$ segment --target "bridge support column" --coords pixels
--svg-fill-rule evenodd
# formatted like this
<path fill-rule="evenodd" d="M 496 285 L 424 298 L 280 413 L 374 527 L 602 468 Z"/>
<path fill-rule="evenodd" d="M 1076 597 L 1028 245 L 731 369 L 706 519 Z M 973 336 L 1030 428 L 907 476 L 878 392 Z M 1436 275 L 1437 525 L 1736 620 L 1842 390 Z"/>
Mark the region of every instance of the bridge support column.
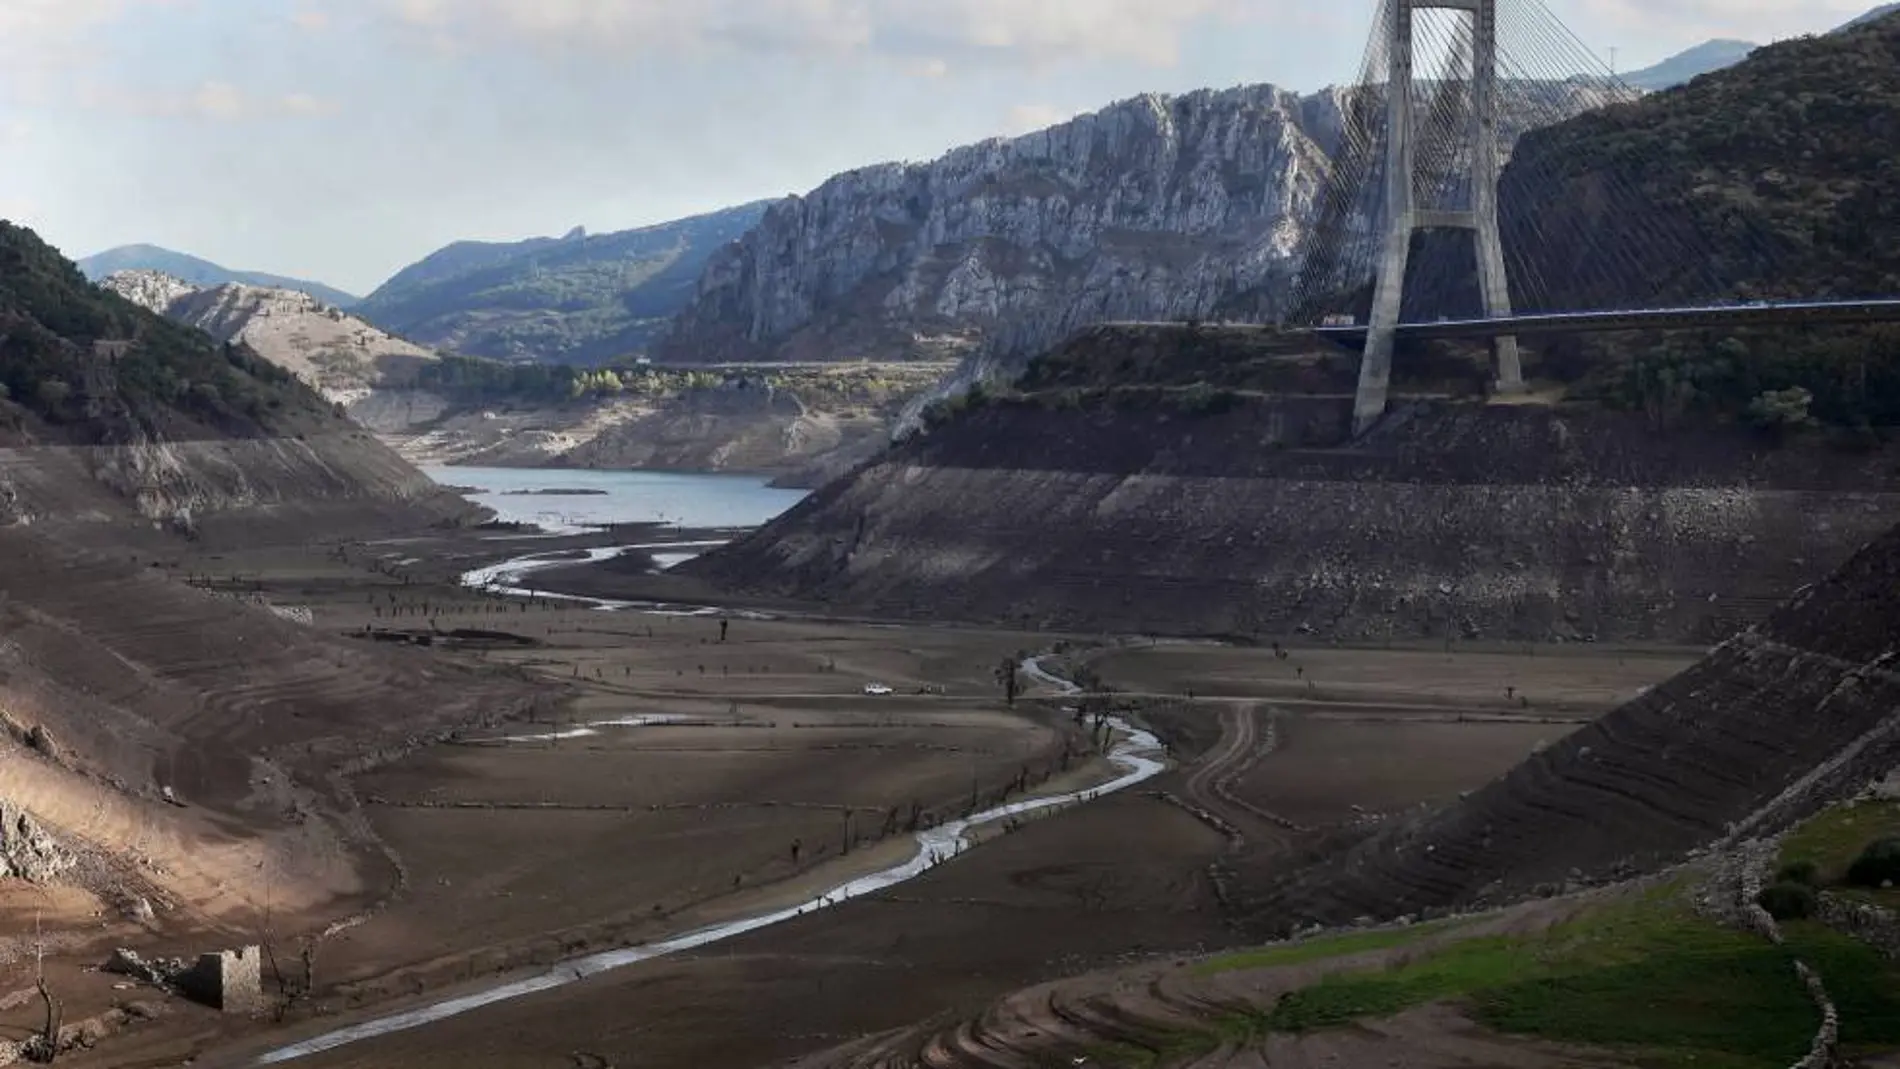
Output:
<path fill-rule="evenodd" d="M 1499 143 L 1497 127 L 1497 33 L 1495 0 L 1480 0 L 1472 6 L 1472 204 L 1480 293 L 1487 318 L 1507 318 L 1513 313 L 1503 256 L 1498 217 Z M 1499 392 L 1514 393 L 1524 391 L 1519 346 L 1515 336 L 1499 336 L 1492 343 Z"/>
<path fill-rule="evenodd" d="M 1412 235 L 1421 228 L 1469 229 L 1475 242 L 1479 292 L 1486 318 L 1504 318 L 1513 314 L 1499 228 L 1497 183 L 1500 170 L 1497 111 L 1497 45 L 1496 0 L 1391 0 L 1385 155 L 1385 231 L 1354 407 L 1355 435 L 1363 434 L 1387 411 L 1394 344 L 1401 316 Z M 1419 210 L 1414 184 L 1416 123 L 1413 95 L 1415 11 L 1450 8 L 1468 13 L 1472 21 L 1472 66 L 1469 137 L 1472 196 L 1469 210 Z M 1518 392 L 1524 388 L 1517 338 L 1506 336 L 1493 340 L 1497 387 L 1500 392 Z"/>
<path fill-rule="evenodd" d="M 1413 7 L 1407 0 L 1397 0 L 1392 7 L 1389 74 L 1387 88 L 1387 130 L 1385 168 L 1385 235 L 1354 404 L 1354 435 L 1362 435 L 1386 412 L 1396 329 L 1399 323 L 1412 234 L 1415 228 L 1412 135 Z"/>

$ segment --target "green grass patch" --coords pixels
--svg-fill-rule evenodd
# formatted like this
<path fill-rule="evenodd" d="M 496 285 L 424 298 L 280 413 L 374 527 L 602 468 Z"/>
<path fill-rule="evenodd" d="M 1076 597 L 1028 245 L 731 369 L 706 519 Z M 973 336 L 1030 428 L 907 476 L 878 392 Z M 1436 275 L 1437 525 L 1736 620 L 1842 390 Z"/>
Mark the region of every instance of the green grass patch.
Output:
<path fill-rule="evenodd" d="M 1814 862 L 1823 884 L 1835 884 L 1844 880 L 1849 867 L 1867 845 L 1877 839 L 1900 836 L 1900 801 L 1879 801 L 1828 809 L 1803 823 L 1784 838 L 1780 847 L 1779 864 L 1786 865 L 1801 861 Z"/>
<path fill-rule="evenodd" d="M 1386 970 L 1342 973 L 1288 996 L 1258 1022 L 1262 1031 L 1300 1032 L 1340 1026 L 1361 1018 L 1391 1015 L 1427 1003 L 1450 1000 L 1465 1004 L 1476 1021 L 1501 1032 L 1640 1051 L 1646 1064 L 1736 1068 L 1784 1066 L 1805 1052 L 1820 1018 L 1793 970 L 1793 954 L 1749 934 L 1730 930 L 1693 914 L 1678 890 L 1597 908 L 1533 937 L 1481 937 L 1453 944 L 1424 959 Z M 1852 948 L 1827 944 L 1827 951 L 1847 956 Z M 1874 983 L 1861 997 L 1873 999 Z"/>
<path fill-rule="evenodd" d="M 1814 921 L 1784 923 L 1781 928 L 1790 951 L 1818 971 L 1841 1016 L 1841 1042 L 1852 1053 L 1888 1052 L 1900 1046 L 1900 970 L 1871 947 Z"/>
<path fill-rule="evenodd" d="M 1288 966 L 1411 945 L 1438 933 L 1455 929 L 1462 922 L 1437 921 L 1404 928 L 1382 929 L 1328 936 L 1217 956 L 1199 963 L 1193 969 L 1198 975 L 1212 975 L 1230 971 Z"/>

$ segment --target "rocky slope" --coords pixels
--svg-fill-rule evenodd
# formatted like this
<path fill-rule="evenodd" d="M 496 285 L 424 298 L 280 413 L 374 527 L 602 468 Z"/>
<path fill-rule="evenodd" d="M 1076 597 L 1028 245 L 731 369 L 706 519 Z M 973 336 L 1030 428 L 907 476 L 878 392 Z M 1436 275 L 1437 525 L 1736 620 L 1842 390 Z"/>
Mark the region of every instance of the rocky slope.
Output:
<path fill-rule="evenodd" d="M 305 293 L 334 307 L 348 307 L 360 300 L 356 296 L 320 283 L 262 272 L 234 270 L 200 258 L 151 245 L 140 244 L 116 247 L 78 261 L 78 268 L 95 283 L 123 271 L 152 272 L 178 278 L 198 288 L 210 288 L 230 283 L 275 289 L 287 289 Z"/>
<path fill-rule="evenodd" d="M 695 297 L 658 350 L 664 359 L 681 361 L 779 360 L 972 356 L 964 380 L 1012 371 L 1080 326 L 1107 321 L 1272 320 L 1286 294 L 1286 283 L 1342 138 L 1344 93 L 1333 89 L 1304 97 L 1267 84 L 1228 90 L 1141 96 L 1037 133 L 957 148 L 934 162 L 881 164 L 838 175 L 807 195 L 774 203 L 756 228 L 710 260 Z M 1601 102 L 1606 88 L 1579 82 L 1547 87 L 1501 120 L 1510 135 L 1539 114 L 1571 114 Z"/>
<path fill-rule="evenodd" d="M 1341 857 L 1295 876 L 1263 895 L 1255 907 L 1264 925 L 1279 929 L 1313 920 L 1340 925 L 1362 915 L 1384 917 L 1503 899 L 1578 879 L 1653 871 L 1696 847 L 1776 833 L 1819 808 L 1885 777 L 1900 761 L 1900 606 L 1900 528 L 1881 535 L 1834 574 L 1804 588 L 1757 627 L 1728 640 L 1693 668 L 1533 757 L 1501 779 L 1440 812 L 1380 834 Z"/>
<path fill-rule="evenodd" d="M 1139 97 L 1041 132 L 959 148 L 930 164 L 882 164 L 838 175 L 809 194 L 773 204 L 757 228 L 711 260 L 694 299 L 660 349 L 665 358 L 686 360 L 879 358 L 960 355 L 988 339 L 1015 353 L 1042 347 L 1081 324 L 1106 319 L 1180 319 L 1212 315 L 1231 294 L 1283 277 L 1327 165 L 1326 140 L 1338 117 L 1329 97 L 1306 99 L 1268 85 L 1226 91 Z"/>
<path fill-rule="evenodd" d="M 224 560 L 224 552 L 399 534 L 469 518 L 469 508 L 341 416 L 312 390 L 241 343 L 222 344 L 98 287 L 29 231 L 0 222 L 0 588 L 0 917 L 42 913 L 53 953 L 83 948 L 97 962 L 97 941 L 167 938 L 198 949 L 256 940 L 261 910 L 317 927 L 383 894 L 394 877 L 336 774 L 348 765 L 453 723 L 497 717 L 529 698 L 522 684 L 320 632 L 255 600 L 186 583 L 179 559 Z M 22 976 L 18 925 L 0 935 L 0 986 L 13 991 L 32 983 Z M 70 1005 L 92 998 L 70 957 L 52 974 Z M 427 692 L 430 702 L 391 716 L 388 694 Z"/>
<path fill-rule="evenodd" d="M 785 485 L 816 486 L 882 449 L 905 406 L 949 371 L 948 364 L 909 363 L 808 368 L 726 368 L 719 372 L 623 369 L 624 385 L 611 392 L 568 402 L 495 390 L 378 390 L 350 403 L 349 413 L 417 463 L 495 466 L 712 471 L 773 475 Z"/>
<path fill-rule="evenodd" d="M 243 343 L 221 343 L 90 284 L 76 268 L 24 229 L 0 223 L 0 482 L 0 515 L 6 522 L 56 526 L 91 525 L 116 530 L 119 521 L 159 522 L 191 531 L 212 522 L 311 523 L 317 515 L 385 520 L 399 514 L 416 523 L 467 514 L 464 505 L 340 415 L 308 387 Z"/>
<path fill-rule="evenodd" d="M 1849 455 L 1819 443 L 1779 447 L 1746 430 L 1716 426 L 1659 430 L 1642 415 L 1583 405 L 1487 405 L 1474 398 L 1426 399 L 1460 389 L 1454 381 L 1401 380 L 1395 416 L 1362 441 L 1347 440 L 1352 359 L 1246 329 L 1103 328 L 1085 333 L 1067 347 L 1068 366 L 1095 370 L 1115 385 L 1072 387 L 1060 374 L 1032 370 L 1028 394 L 965 407 L 819 492 L 757 533 L 682 568 L 732 590 L 821 600 L 851 610 L 1063 628 L 1179 634 L 1506 637 L 1540 641 L 1633 638 L 1713 643 L 1756 620 L 1787 591 L 1823 576 L 1875 533 L 1900 520 L 1896 448 Z M 1168 380 L 1182 368 L 1227 381 Z M 1151 369 L 1159 384 L 1136 385 Z"/>
<path fill-rule="evenodd" d="M 119 272 L 105 278 L 100 285 L 140 305 L 209 334 L 220 342 L 242 342 L 276 365 L 285 368 L 332 400 L 349 404 L 374 387 L 399 387 L 413 378 L 418 363 L 434 359 L 434 352 L 392 335 L 301 291 L 229 283 L 206 288 L 155 271 Z"/>
<path fill-rule="evenodd" d="M 354 310 L 369 322 L 426 344 L 473 356 L 587 363 L 640 353 L 690 299 L 694 284 L 710 255 L 757 223 L 765 205 L 751 204 L 651 227 L 593 236 L 578 228 L 562 238 L 538 238 L 516 243 L 456 242 L 391 277 Z"/>

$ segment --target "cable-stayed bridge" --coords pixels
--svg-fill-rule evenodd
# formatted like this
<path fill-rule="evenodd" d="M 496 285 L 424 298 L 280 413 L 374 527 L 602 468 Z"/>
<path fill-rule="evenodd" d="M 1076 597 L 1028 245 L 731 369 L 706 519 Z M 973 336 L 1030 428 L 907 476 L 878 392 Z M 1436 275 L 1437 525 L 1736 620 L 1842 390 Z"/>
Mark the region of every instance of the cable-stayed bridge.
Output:
<path fill-rule="evenodd" d="M 1381 0 L 1356 83 L 1342 94 L 1341 128 L 1284 320 L 1363 350 L 1354 421 L 1361 432 L 1385 412 L 1395 344 L 1401 338 L 1489 339 L 1500 392 L 1524 388 L 1518 337 L 1599 331 L 1900 321 L 1900 293 L 1789 293 L 1774 280 L 1789 238 L 1772 232 L 1711 183 L 1688 193 L 1657 176 L 1696 167 L 1694 158 L 1659 159 L 1631 148 L 1640 141 L 1625 135 L 1639 93 L 1620 82 L 1539 0 Z"/>

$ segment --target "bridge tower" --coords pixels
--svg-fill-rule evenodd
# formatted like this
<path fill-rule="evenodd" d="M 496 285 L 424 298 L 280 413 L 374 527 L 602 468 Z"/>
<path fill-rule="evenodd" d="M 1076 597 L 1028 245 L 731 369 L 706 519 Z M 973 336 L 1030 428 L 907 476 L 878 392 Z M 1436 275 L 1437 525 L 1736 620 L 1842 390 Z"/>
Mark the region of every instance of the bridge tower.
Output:
<path fill-rule="evenodd" d="M 1437 228 L 1467 230 L 1473 234 L 1484 315 L 1494 319 L 1511 315 L 1511 303 L 1498 226 L 1499 155 L 1496 0 L 1387 0 L 1389 20 L 1385 188 L 1385 232 L 1355 403 L 1355 434 L 1368 430 L 1386 411 L 1396 328 L 1399 324 L 1412 236 L 1416 231 Z M 1468 137 L 1471 203 L 1458 210 L 1418 207 L 1414 143 L 1418 133 L 1413 96 L 1415 12 L 1433 9 L 1463 11 L 1470 17 L 1471 67 Z M 1523 389 L 1520 355 L 1515 337 L 1498 337 L 1493 341 L 1498 390 L 1517 393 Z"/>

